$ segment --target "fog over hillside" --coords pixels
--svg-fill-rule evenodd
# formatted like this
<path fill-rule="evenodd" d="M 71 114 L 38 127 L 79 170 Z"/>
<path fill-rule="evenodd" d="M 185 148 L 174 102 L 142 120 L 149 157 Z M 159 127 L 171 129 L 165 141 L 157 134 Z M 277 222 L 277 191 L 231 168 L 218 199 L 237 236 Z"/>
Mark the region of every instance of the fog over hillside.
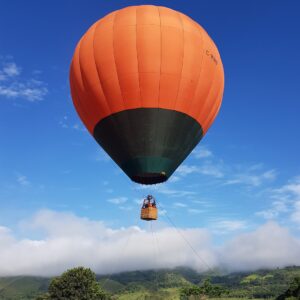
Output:
<path fill-rule="evenodd" d="M 43 210 L 38 212 L 31 218 L 22 221 L 19 226 L 18 233 L 6 227 L 0 227 L 0 276 L 15 275 L 37 275 L 50 276 L 59 274 L 69 268 L 80 265 L 92 268 L 97 274 L 104 274 L 123 271 L 142 270 L 156 268 L 172 268 L 178 266 L 189 266 L 199 271 L 203 271 L 217 267 L 230 271 L 253 270 L 260 268 L 266 268 L 283 267 L 289 265 L 300 265 L 300 240 L 293 236 L 287 228 L 281 226 L 275 222 L 268 222 L 254 230 L 238 234 L 217 247 L 212 241 L 214 233 L 207 229 L 197 228 L 184 228 L 176 230 L 169 226 L 163 226 L 156 228 L 152 234 L 136 226 L 125 228 L 113 229 L 102 222 L 80 217 L 70 213 Z M 186 241 L 195 249 L 196 255 Z"/>

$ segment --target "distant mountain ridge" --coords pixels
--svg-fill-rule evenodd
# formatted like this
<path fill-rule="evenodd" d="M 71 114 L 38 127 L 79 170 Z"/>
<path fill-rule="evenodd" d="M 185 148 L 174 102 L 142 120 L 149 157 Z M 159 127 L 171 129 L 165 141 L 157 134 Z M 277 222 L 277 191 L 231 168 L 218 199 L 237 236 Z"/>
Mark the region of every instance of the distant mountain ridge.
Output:
<path fill-rule="evenodd" d="M 229 292 L 228 297 L 251 298 L 262 298 L 266 297 L 270 298 L 274 298 L 286 291 L 290 283 L 295 278 L 300 276 L 300 267 L 293 266 L 280 269 L 268 270 L 259 270 L 255 272 L 239 272 L 221 275 L 212 273 L 200 274 L 189 268 L 182 267 L 171 269 L 125 272 L 108 276 L 98 275 L 97 277 L 104 290 L 114 295 L 114 299 L 136 299 L 135 295 L 142 295 L 140 299 L 145 295 L 150 299 L 153 294 L 152 299 L 179 299 L 179 289 L 191 285 L 198 285 L 206 279 L 210 278 L 212 284 L 216 284 L 226 288 Z M 30 276 L 17 276 L 13 277 L 0 277 L 0 300 L 33 300 L 38 295 L 47 291 L 51 278 L 47 278 Z"/>

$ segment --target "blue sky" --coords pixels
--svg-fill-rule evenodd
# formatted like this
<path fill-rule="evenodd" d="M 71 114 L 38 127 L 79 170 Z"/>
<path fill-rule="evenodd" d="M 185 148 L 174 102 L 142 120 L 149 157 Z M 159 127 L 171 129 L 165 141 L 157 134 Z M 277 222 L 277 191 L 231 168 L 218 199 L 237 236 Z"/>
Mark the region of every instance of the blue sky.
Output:
<path fill-rule="evenodd" d="M 300 104 L 300 21 L 299 17 L 300 5 L 297 1 L 153 1 L 150 4 L 166 6 L 187 14 L 204 27 L 217 45 L 223 61 L 225 73 L 225 91 L 221 111 L 209 132 L 168 183 L 160 186 L 145 188 L 131 182 L 103 152 L 84 128 L 72 105 L 68 80 L 69 65 L 77 42 L 84 32 L 97 20 L 109 12 L 129 5 L 146 4 L 151 2 L 135 1 L 14 1 L 3 0 L 0 12 L 0 205 L 0 226 L 8 228 L 16 240 L 26 238 L 45 238 L 40 228 L 24 228 L 24 222 L 31 222 L 44 211 L 63 216 L 70 214 L 81 220 L 100 221 L 113 230 L 123 227 L 138 226 L 143 229 L 146 225 L 139 220 L 139 200 L 148 193 L 153 193 L 161 205 L 160 221 L 156 225 L 158 230 L 167 225 L 166 213 L 181 228 L 201 228 L 209 231 L 214 245 L 218 246 L 249 232 L 254 232 L 266 224 L 276 224 L 280 230 L 285 227 L 293 238 L 299 238 L 300 220 L 300 166 L 299 162 L 300 144 L 299 120 Z"/>

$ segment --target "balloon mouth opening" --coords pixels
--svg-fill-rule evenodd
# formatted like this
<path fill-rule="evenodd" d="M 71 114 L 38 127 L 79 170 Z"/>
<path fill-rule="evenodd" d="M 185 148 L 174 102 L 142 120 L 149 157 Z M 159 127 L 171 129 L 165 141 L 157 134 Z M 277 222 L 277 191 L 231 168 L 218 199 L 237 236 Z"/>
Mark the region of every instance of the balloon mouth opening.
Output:
<path fill-rule="evenodd" d="M 132 180 L 137 183 L 148 185 L 160 183 L 165 182 L 168 178 L 164 172 L 160 173 L 147 173 L 135 175 L 131 177 Z"/>

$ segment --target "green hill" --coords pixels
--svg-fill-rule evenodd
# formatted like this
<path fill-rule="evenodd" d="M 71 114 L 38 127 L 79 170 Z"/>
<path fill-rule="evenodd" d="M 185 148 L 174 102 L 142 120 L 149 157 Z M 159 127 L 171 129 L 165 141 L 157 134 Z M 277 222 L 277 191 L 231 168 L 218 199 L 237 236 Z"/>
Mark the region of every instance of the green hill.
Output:
<path fill-rule="evenodd" d="M 281 269 L 267 270 L 261 270 L 254 272 L 239 272 L 228 274 L 216 274 L 212 273 L 200 274 L 189 268 L 182 267 L 169 270 L 124 272 L 119 274 L 112 275 L 110 279 L 123 285 L 123 289 L 116 291 L 105 289 L 116 294 L 116 299 L 152 299 L 157 299 L 165 297 L 161 299 L 179 299 L 179 289 L 188 285 L 200 285 L 206 278 L 210 278 L 212 284 L 218 285 L 224 287 L 229 291 L 228 297 L 232 299 L 235 298 L 274 298 L 283 293 L 288 287 L 295 277 L 300 276 L 300 267 L 289 267 Z M 159 293 L 164 293 L 163 297 Z M 105 278 L 104 275 L 99 278 Z"/>
<path fill-rule="evenodd" d="M 103 279 L 99 280 L 101 287 L 106 291 L 110 293 L 118 293 L 124 290 L 125 289 L 125 285 L 117 281 L 113 280 L 109 278 L 101 278 Z"/>
<path fill-rule="evenodd" d="M 286 292 L 294 278 L 300 277 L 300 267 L 286 267 L 288 268 L 269 270 L 261 270 L 254 272 L 240 272 L 228 274 L 200 274 L 193 270 L 188 268 L 177 268 L 173 269 L 126 272 L 109 276 L 97 276 L 102 288 L 113 295 L 113 299 L 126 300 L 131 300 L 144 299 L 149 300 L 153 299 L 157 300 L 161 299 L 166 300 L 179 300 L 179 295 L 180 289 L 186 287 L 194 285 L 201 285 L 205 279 L 209 278 L 212 284 L 224 287 L 228 292 L 227 298 L 231 299 L 238 298 L 248 299 L 252 298 L 268 298 L 273 299 Z M 35 299 L 37 295 L 44 293 L 47 289 L 51 278 L 47 278 L 24 276 L 16 277 L 4 277 L 0 278 L 0 300 L 31 300 Z"/>
<path fill-rule="evenodd" d="M 10 277 L 0 278 L 0 299 L 7 300 L 17 300 L 15 299 L 21 300 L 34 299 L 37 294 L 43 293 L 47 290 L 50 280 L 49 278 L 34 277 L 24 276 L 20 276 L 16 277 Z"/>

